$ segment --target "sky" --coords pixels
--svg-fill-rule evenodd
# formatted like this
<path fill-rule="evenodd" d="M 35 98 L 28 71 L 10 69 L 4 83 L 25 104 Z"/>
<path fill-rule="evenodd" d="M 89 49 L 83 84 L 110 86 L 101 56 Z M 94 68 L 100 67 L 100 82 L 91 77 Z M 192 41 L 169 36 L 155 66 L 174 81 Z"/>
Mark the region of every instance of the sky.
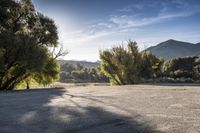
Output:
<path fill-rule="evenodd" d="M 33 0 L 36 10 L 53 19 L 58 27 L 59 37 L 59 41 L 69 53 L 62 59 L 71 60 L 80 60 L 95 61 L 99 60 L 99 50 L 102 50 L 125 43 L 129 40 L 136 41 L 140 50 L 144 50 L 146 48 L 170 39 L 194 43 L 200 42 L 200 0 Z"/>

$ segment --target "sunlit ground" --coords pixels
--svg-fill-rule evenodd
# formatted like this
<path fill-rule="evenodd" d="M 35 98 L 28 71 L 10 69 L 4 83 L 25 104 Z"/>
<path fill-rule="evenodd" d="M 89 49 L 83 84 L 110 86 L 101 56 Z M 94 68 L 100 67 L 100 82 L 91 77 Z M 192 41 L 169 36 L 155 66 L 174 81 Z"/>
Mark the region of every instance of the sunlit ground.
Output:
<path fill-rule="evenodd" d="M 131 133 L 140 132 L 144 133 L 151 132 L 165 132 L 188 133 L 196 133 L 200 132 L 199 128 L 200 126 L 200 90 L 199 86 L 182 86 L 170 85 L 168 86 L 164 85 L 142 85 L 120 86 L 82 86 L 68 87 L 68 89 L 46 89 L 10 92 L 4 92 L 0 94 L 0 132 L 22 132 L 26 133 L 31 132 L 35 132 L 52 133 L 56 132 L 65 133 L 71 132 L 90 133 Z"/>

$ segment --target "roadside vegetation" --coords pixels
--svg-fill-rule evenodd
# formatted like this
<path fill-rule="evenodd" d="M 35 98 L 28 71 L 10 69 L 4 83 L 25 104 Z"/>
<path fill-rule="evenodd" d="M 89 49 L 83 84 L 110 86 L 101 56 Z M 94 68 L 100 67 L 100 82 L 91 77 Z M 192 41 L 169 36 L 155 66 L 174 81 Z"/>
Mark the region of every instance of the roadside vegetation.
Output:
<path fill-rule="evenodd" d="M 109 80 L 104 74 L 99 71 L 99 68 L 89 68 L 82 66 L 84 65 L 79 64 L 75 65 L 67 63 L 66 63 L 62 65 L 61 66 L 60 78 L 59 80 L 60 82 L 69 83 L 96 83 L 94 82 L 102 83 L 109 82 Z"/>
<path fill-rule="evenodd" d="M 167 80 L 169 82 L 199 82 L 200 78 L 200 56 L 195 56 L 193 57 L 175 58 L 165 62 L 162 68 L 162 73 L 163 81 Z"/>
<path fill-rule="evenodd" d="M 139 52 L 137 45 L 137 43 L 132 41 L 128 41 L 128 44 L 126 48 L 122 45 L 117 47 L 114 47 L 111 49 L 100 51 L 100 57 L 101 61 L 100 66 L 100 70 L 108 77 L 109 77 L 111 84 L 119 85 L 132 84 L 143 82 L 150 79 L 154 79 L 160 77 L 161 71 L 161 67 L 164 61 L 162 58 L 158 58 L 152 54 L 153 53 L 147 51 Z"/>
<path fill-rule="evenodd" d="M 61 51 L 55 54 L 55 49 L 59 46 L 58 39 L 57 28 L 53 20 L 36 11 L 33 4 L 32 4 L 31 0 L 22 0 L 18 1 L 14 0 L 1 0 L 0 3 L 0 90 L 13 90 L 17 86 L 22 83 L 26 83 L 28 89 L 29 87 L 29 81 L 33 82 L 46 85 L 58 80 L 60 70 L 59 65 L 56 60 L 56 58 L 63 54 Z"/>
<path fill-rule="evenodd" d="M 109 82 L 113 85 L 124 85 L 128 84 L 149 83 L 200 83 L 200 56 L 189 57 L 177 58 L 172 58 L 174 59 L 164 61 L 162 57 L 158 58 L 149 51 L 139 51 L 136 42 L 130 40 L 127 42 L 127 46 L 124 44 L 117 46 L 113 47 L 113 48 L 100 51 L 100 63 L 98 68 L 88 68 L 83 66 L 79 64 L 75 65 L 67 63 L 61 65 L 60 82 L 69 83 L 91 83 L 98 82 L 100 83 L 105 82 Z"/>
<path fill-rule="evenodd" d="M 121 85 L 130 84 L 141 83 L 166 82 L 199 82 L 200 76 L 200 56 L 191 57 L 177 58 L 172 59 L 168 61 L 165 61 L 161 58 L 156 57 L 152 53 L 148 51 L 144 51 L 140 52 L 138 50 L 137 43 L 132 41 L 128 41 L 127 47 L 124 47 L 124 45 L 119 46 L 109 49 L 102 51 L 100 51 L 100 60 L 101 58 L 100 68 L 101 72 L 105 74 L 110 80 L 110 84 Z"/>

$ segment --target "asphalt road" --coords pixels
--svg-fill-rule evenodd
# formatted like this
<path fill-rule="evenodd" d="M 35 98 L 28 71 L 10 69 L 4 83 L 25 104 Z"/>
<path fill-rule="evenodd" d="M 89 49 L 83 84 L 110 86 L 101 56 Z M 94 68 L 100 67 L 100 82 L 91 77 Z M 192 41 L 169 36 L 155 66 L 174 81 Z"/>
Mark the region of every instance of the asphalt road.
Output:
<path fill-rule="evenodd" d="M 136 85 L 134 86 L 98 86 L 74 87 L 66 89 L 54 89 L 32 90 L 26 91 L 4 92 L 0 92 L 0 133 L 155 133 L 159 132 L 168 133 L 200 133 L 200 86 L 163 86 L 141 85 Z"/>

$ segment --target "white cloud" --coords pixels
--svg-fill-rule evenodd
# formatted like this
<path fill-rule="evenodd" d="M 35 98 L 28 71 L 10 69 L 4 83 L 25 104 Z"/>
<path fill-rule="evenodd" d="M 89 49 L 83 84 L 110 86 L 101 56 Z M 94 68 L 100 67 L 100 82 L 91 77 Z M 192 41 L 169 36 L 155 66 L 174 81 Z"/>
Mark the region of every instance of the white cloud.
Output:
<path fill-rule="evenodd" d="M 181 17 L 185 17 L 190 16 L 200 11 L 200 8 L 197 8 L 197 6 L 193 7 L 181 0 L 174 1 L 176 4 L 176 12 L 172 11 L 166 3 L 162 3 L 160 8 L 158 12 L 152 16 L 147 17 L 142 15 L 142 11 L 146 9 L 145 5 L 140 5 L 140 4 L 119 9 L 113 14 L 110 14 L 109 18 L 103 20 L 99 20 L 92 23 L 87 23 L 89 25 L 76 31 L 71 32 L 67 33 L 61 33 L 61 41 L 68 46 L 69 50 L 73 51 L 69 57 L 74 58 L 78 58 L 77 53 L 84 55 L 81 59 L 89 56 L 92 61 L 94 58 L 98 58 L 98 51 L 101 48 L 108 47 L 113 45 L 113 43 L 121 41 L 125 39 L 130 39 L 134 37 L 140 43 L 146 46 L 139 46 L 143 48 L 150 44 L 154 44 L 160 41 L 164 41 L 165 39 L 169 39 L 169 37 L 175 37 L 172 35 L 167 38 L 167 37 L 144 37 L 133 36 L 136 31 L 141 29 L 145 26 L 151 25 L 157 23 L 168 20 Z M 127 14 L 127 12 L 131 12 L 136 10 L 140 10 L 141 12 L 137 12 L 134 14 Z M 153 8 L 154 4 L 146 6 Z M 120 11 L 120 14 L 116 13 Z M 93 53 L 97 52 L 96 54 Z"/>
<path fill-rule="evenodd" d="M 178 7 L 179 6 L 180 11 L 175 12 L 171 13 L 168 13 L 168 7 L 169 6 L 164 3 L 161 5 L 163 6 L 157 14 L 153 17 L 137 17 L 137 13 L 133 15 L 119 15 L 117 14 L 113 15 L 113 14 L 106 20 L 100 20 L 99 22 L 95 22 L 95 24 L 91 24 L 80 32 L 80 33 L 73 35 L 73 36 L 78 38 L 80 42 L 84 41 L 89 41 L 100 37 L 118 33 L 121 32 L 127 32 L 131 31 L 135 28 L 136 28 L 161 22 L 167 20 L 179 17 L 184 17 L 189 16 L 195 13 L 200 11 L 199 8 L 194 8 L 189 5 L 182 0 L 176 0 L 172 2 L 176 2 Z M 119 11 L 124 12 L 131 11 L 134 9 L 139 9 L 141 10 L 147 7 L 143 7 L 145 6 L 140 4 L 136 4 L 120 9 L 116 10 Z M 151 5 L 146 5 L 149 6 Z"/>

